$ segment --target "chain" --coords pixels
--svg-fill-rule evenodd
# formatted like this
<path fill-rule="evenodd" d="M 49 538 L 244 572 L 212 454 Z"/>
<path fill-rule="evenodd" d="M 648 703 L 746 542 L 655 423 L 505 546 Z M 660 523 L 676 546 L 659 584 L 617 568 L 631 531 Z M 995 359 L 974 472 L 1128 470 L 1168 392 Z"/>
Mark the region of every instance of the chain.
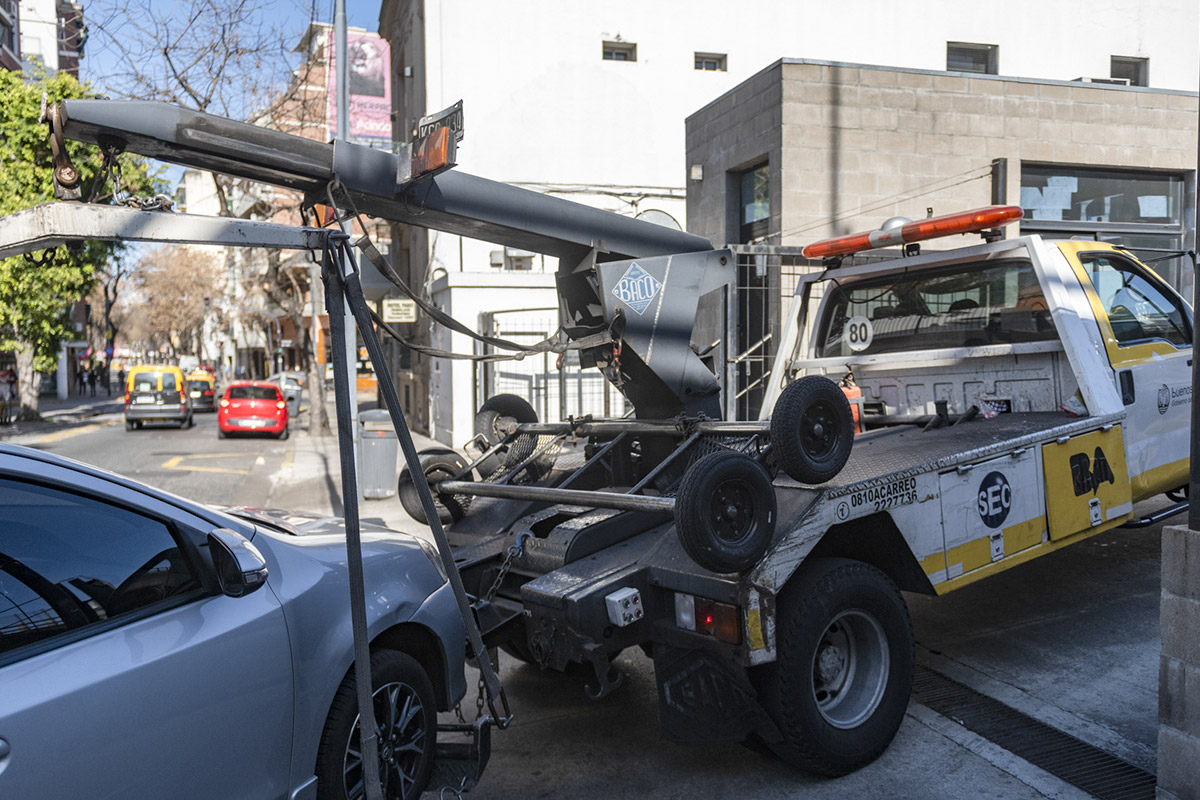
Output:
<path fill-rule="evenodd" d="M 525 539 L 533 534 L 527 532 L 518 533 L 516 542 L 507 549 L 507 553 L 503 562 L 492 585 L 480 599 L 484 602 L 491 602 L 499 590 L 515 559 L 522 556 Z"/>

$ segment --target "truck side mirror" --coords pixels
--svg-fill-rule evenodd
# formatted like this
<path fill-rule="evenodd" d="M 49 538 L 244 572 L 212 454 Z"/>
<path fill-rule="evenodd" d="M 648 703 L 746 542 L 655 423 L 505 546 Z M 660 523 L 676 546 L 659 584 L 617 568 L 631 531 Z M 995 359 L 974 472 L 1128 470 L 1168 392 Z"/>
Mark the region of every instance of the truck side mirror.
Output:
<path fill-rule="evenodd" d="M 229 597 L 242 597 L 255 591 L 265 584 L 269 573 L 265 560 L 261 553 L 251 542 L 241 535 L 227 528 L 216 528 L 208 534 L 208 544 L 221 591 Z"/>

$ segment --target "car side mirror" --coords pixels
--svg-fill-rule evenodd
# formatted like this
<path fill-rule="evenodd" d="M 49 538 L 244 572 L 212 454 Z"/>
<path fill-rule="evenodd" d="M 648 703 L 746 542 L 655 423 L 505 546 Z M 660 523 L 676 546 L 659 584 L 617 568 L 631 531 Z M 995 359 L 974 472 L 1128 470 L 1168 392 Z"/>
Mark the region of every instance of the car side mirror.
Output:
<path fill-rule="evenodd" d="M 229 597 L 242 597 L 255 591 L 265 584 L 269 573 L 265 560 L 261 553 L 249 540 L 232 530 L 225 528 L 216 528 L 208 534 L 209 549 L 217 574 L 218 581 L 222 592 Z"/>

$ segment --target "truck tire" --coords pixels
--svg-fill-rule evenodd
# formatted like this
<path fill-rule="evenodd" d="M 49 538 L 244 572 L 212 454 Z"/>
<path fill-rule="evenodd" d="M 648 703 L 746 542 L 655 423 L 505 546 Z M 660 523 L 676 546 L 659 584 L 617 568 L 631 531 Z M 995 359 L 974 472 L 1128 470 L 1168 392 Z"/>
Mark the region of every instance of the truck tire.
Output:
<path fill-rule="evenodd" d="M 467 467 L 467 462 L 456 452 L 443 448 L 431 448 L 417 453 L 426 481 L 431 484 L 452 478 Z M 398 497 L 404 510 L 415 520 L 423 524 L 428 524 L 416 486 L 413 482 L 407 466 L 401 470 L 398 482 Z M 461 519 L 466 513 L 471 496 L 439 494 L 435 492 L 433 496 L 440 520 L 445 524 Z M 469 471 L 461 480 L 473 480 Z"/>
<path fill-rule="evenodd" d="M 762 558 L 771 542 L 776 523 L 776 500 L 771 480 L 766 470 L 751 457 L 733 451 L 723 450 L 703 456 L 687 469 L 677 491 L 674 518 L 680 542 L 686 552 L 698 565 L 717 573 L 740 572 L 750 568 Z"/>
<path fill-rule="evenodd" d="M 769 745 L 787 763 L 811 773 L 832 777 L 845 775 L 875 760 L 891 742 L 904 717 L 913 681 L 914 647 L 909 614 L 898 589 L 886 575 L 871 565 L 847 559 L 823 558 L 804 563 L 779 597 L 777 628 L 778 659 L 754 675 L 764 707 L 783 735 L 783 741 Z"/>
<path fill-rule="evenodd" d="M 380 761 L 379 765 L 384 797 L 388 800 L 416 800 L 429 783 L 436 748 L 437 718 L 436 702 L 431 680 L 419 663 L 407 654 L 392 650 L 375 650 L 370 660 L 376 720 L 379 731 Z M 317 796 L 325 800 L 344 800 L 364 796 L 353 790 L 363 777 L 359 754 L 359 717 L 353 670 L 343 680 L 333 699 L 320 740 L 316 763 Z"/>
<path fill-rule="evenodd" d="M 474 421 L 474 431 L 476 435 L 482 435 L 490 448 L 503 440 L 513 424 L 534 423 L 538 421 L 536 412 L 529 403 L 519 396 L 510 394 L 498 394 L 487 399 L 477 412 Z M 484 480 L 505 465 L 504 452 L 500 451 L 490 456 L 476 467 Z"/>
<path fill-rule="evenodd" d="M 821 376 L 807 376 L 791 383 L 782 392 L 771 415 L 770 430 L 772 447 L 779 464 L 788 475 L 800 483 L 819 484 L 830 480 L 840 472 L 849 457 L 853 445 L 854 427 L 852 413 L 846 396 L 834 382 Z"/>

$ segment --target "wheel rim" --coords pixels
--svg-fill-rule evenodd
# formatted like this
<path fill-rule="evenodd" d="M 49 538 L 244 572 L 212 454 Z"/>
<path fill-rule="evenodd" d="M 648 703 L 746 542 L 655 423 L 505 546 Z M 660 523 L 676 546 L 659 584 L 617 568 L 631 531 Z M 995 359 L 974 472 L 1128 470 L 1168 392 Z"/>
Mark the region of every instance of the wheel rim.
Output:
<path fill-rule="evenodd" d="M 753 499 L 750 488 L 744 481 L 731 480 L 718 485 L 710 500 L 710 515 L 713 531 L 721 541 L 732 544 L 740 543 L 753 533 L 756 524 Z"/>
<path fill-rule="evenodd" d="M 409 798 L 419 770 L 424 752 L 426 731 L 423 726 L 423 706 L 415 689 L 406 683 L 394 682 L 379 687 L 373 694 L 377 736 L 379 743 L 379 769 L 384 798 Z M 348 800 L 358 800 L 365 797 L 365 791 L 359 730 L 360 718 L 356 716 L 346 745 L 343 770 L 344 786 Z"/>
<path fill-rule="evenodd" d="M 820 713 L 829 724 L 840 729 L 854 728 L 866 721 L 878 708 L 886 688 L 890 667 L 886 634 L 877 620 L 865 611 L 852 610 L 839 613 L 827 626 L 814 652 L 812 666 L 814 700 Z"/>
<path fill-rule="evenodd" d="M 832 451 L 836 441 L 836 418 L 832 404 L 825 401 L 816 401 L 801 415 L 800 430 L 801 444 L 808 456 L 821 457 Z"/>

